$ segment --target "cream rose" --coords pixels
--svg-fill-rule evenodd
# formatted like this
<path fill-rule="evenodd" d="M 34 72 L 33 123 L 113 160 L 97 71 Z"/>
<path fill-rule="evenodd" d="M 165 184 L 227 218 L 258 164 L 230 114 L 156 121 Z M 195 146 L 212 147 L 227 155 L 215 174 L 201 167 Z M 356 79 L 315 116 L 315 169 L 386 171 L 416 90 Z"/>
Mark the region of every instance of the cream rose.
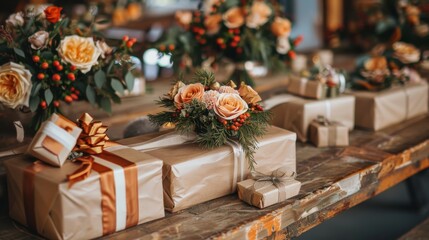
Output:
<path fill-rule="evenodd" d="M 214 15 L 209 15 L 205 17 L 204 24 L 206 28 L 207 34 L 210 35 L 216 34 L 220 29 L 220 23 L 222 20 L 222 15 L 218 14 Z"/>
<path fill-rule="evenodd" d="M 237 28 L 241 27 L 244 23 L 245 20 L 244 15 L 243 9 L 236 7 L 229 9 L 228 11 L 224 13 L 223 18 L 224 24 L 229 28 Z"/>
<path fill-rule="evenodd" d="M 24 16 L 23 12 L 18 12 L 13 14 L 12 14 L 7 18 L 6 23 L 7 25 L 15 27 L 19 26 L 23 26 L 24 24 Z"/>
<path fill-rule="evenodd" d="M 249 104 L 255 104 L 261 101 L 262 100 L 258 93 L 250 86 L 247 85 L 243 83 L 242 82 L 238 91 L 240 96 Z"/>
<path fill-rule="evenodd" d="M 38 50 L 43 48 L 46 47 L 47 44 L 49 39 L 49 33 L 45 31 L 38 31 L 29 37 L 28 40 L 31 45 L 31 48 Z"/>
<path fill-rule="evenodd" d="M 246 26 L 250 28 L 257 28 L 265 24 L 269 19 L 272 13 L 272 9 L 265 3 L 261 1 L 255 1 L 251 7 L 250 10 L 250 14 L 247 16 L 246 21 Z"/>
<path fill-rule="evenodd" d="M 283 36 L 285 37 L 281 37 L 277 38 L 277 40 L 276 51 L 280 54 L 284 54 L 288 53 L 291 48 L 291 47 L 288 36 Z"/>
<path fill-rule="evenodd" d="M 28 106 L 30 97 L 32 84 L 31 79 L 32 76 L 29 70 L 28 70 L 23 66 L 14 62 L 10 62 L 1 66 L 0 67 L 0 102 L 9 107 L 13 109 L 21 105 Z"/>
<path fill-rule="evenodd" d="M 420 59 L 420 50 L 413 46 L 413 45 L 402 42 L 395 42 L 392 47 L 394 51 L 394 56 L 403 63 L 406 64 L 414 63 L 419 61 Z"/>
<path fill-rule="evenodd" d="M 110 46 L 109 47 L 105 41 L 97 41 L 96 44 L 97 48 L 101 50 L 101 58 L 103 58 L 103 59 L 107 56 L 111 54 L 113 51 L 113 50 Z"/>
<path fill-rule="evenodd" d="M 184 87 L 186 85 L 181 81 L 177 81 L 173 87 L 171 88 L 169 93 L 168 94 L 168 95 L 170 99 L 174 99 L 174 98 L 178 92 L 180 88 Z"/>
<path fill-rule="evenodd" d="M 375 57 L 368 59 L 364 64 L 364 70 L 361 71 L 362 76 L 376 82 L 383 82 L 386 76 L 389 74 L 389 70 L 387 64 L 387 59 L 384 57 Z"/>
<path fill-rule="evenodd" d="M 231 120 L 236 118 L 247 111 L 248 110 L 248 106 L 246 102 L 237 94 L 231 93 L 221 93 L 219 95 L 215 105 L 213 109 L 214 109 L 215 113 L 221 118 L 225 120 Z"/>
<path fill-rule="evenodd" d="M 288 19 L 279 17 L 275 17 L 274 21 L 271 26 L 271 30 L 275 36 L 280 37 L 287 37 L 290 35 L 291 29 L 291 23 Z"/>
<path fill-rule="evenodd" d="M 175 94 L 174 101 L 176 108 L 180 108 L 184 105 L 182 104 L 190 103 L 193 99 L 202 100 L 202 99 L 204 92 L 204 86 L 200 83 L 194 83 L 196 84 L 191 84 L 181 87 L 176 95 Z"/>
<path fill-rule="evenodd" d="M 192 17 L 192 12 L 188 11 L 176 11 L 175 16 L 176 21 L 178 24 L 180 26 L 185 29 L 188 29 L 190 24 L 192 21 L 193 15 Z"/>
<path fill-rule="evenodd" d="M 90 71 L 92 66 L 97 64 L 98 59 L 102 52 L 94 43 L 93 38 L 90 37 L 86 38 L 75 35 L 64 37 L 60 43 L 57 49 L 58 53 L 64 61 L 73 65 L 78 69 L 80 69 L 82 73 L 86 73 Z"/>

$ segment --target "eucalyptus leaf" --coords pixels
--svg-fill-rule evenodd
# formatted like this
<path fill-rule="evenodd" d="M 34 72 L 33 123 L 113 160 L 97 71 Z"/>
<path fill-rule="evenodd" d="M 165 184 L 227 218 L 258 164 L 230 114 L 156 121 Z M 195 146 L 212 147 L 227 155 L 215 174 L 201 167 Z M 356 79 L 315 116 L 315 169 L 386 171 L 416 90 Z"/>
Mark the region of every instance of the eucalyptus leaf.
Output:
<path fill-rule="evenodd" d="M 104 85 L 106 82 L 107 81 L 105 72 L 101 69 L 97 71 L 94 76 L 96 87 L 97 85 L 97 88 L 101 89 Z"/>
<path fill-rule="evenodd" d="M 41 57 L 47 59 L 51 60 L 52 58 L 53 60 L 53 56 L 52 52 L 48 51 L 45 51 L 41 53 Z"/>
<path fill-rule="evenodd" d="M 96 95 L 94 90 L 89 84 L 86 88 L 86 96 L 89 102 L 93 105 L 97 104 L 96 103 Z"/>
<path fill-rule="evenodd" d="M 35 112 L 37 109 L 39 105 L 40 101 L 40 100 L 39 96 L 35 95 L 37 96 L 33 96 L 30 98 L 29 107 L 32 112 Z"/>
<path fill-rule="evenodd" d="M 43 85 L 39 82 L 37 82 L 37 83 L 33 85 L 32 89 L 31 96 L 35 96 L 38 95 L 39 92 L 42 86 Z"/>
<path fill-rule="evenodd" d="M 49 88 L 45 90 L 44 94 L 46 103 L 48 104 L 46 105 L 50 105 L 50 103 L 51 103 L 53 99 L 53 94 L 52 92 Z"/>
<path fill-rule="evenodd" d="M 132 91 L 134 87 L 135 83 L 135 78 L 134 74 L 130 71 L 129 70 L 125 76 L 125 80 L 127 88 L 130 91 Z"/>
<path fill-rule="evenodd" d="M 25 58 L 25 54 L 22 50 L 18 48 L 14 48 L 14 52 L 19 56 L 23 58 Z"/>
<path fill-rule="evenodd" d="M 124 92 L 124 88 L 121 82 L 117 79 L 114 79 L 114 77 L 111 81 L 111 85 L 113 89 L 117 92 L 121 93 L 122 95 Z"/>
<path fill-rule="evenodd" d="M 103 110 L 109 113 L 111 113 L 112 112 L 110 99 L 106 97 L 103 97 L 100 102 L 100 105 Z"/>

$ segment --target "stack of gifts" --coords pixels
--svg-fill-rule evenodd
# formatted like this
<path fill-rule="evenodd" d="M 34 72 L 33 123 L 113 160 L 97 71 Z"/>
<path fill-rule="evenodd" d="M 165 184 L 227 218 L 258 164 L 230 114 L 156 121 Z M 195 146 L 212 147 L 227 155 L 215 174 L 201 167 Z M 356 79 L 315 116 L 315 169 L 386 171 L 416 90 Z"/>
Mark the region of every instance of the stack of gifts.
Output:
<path fill-rule="evenodd" d="M 364 60 L 357 68 L 353 81 L 353 90 L 348 93 L 356 97 L 356 106 L 355 121 L 357 126 L 367 129 L 376 131 L 426 113 L 428 112 L 428 86 L 426 82 L 422 80 L 418 72 L 414 69 L 416 64 L 420 62 L 420 50 L 409 44 L 397 42 L 392 45 L 391 49 L 383 49 Z"/>

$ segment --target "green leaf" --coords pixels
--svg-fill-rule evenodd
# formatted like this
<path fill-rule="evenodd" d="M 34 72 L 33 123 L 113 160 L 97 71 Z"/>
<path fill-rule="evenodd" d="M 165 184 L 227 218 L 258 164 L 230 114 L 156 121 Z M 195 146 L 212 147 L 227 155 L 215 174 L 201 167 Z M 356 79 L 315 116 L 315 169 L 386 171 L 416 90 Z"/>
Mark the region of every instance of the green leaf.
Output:
<path fill-rule="evenodd" d="M 99 24 L 106 24 L 110 22 L 108 19 L 99 19 L 101 20 L 97 20 L 96 23 Z"/>
<path fill-rule="evenodd" d="M 135 82 L 135 78 L 131 71 L 130 72 L 129 70 L 125 76 L 125 80 L 127 88 L 130 91 L 132 91 L 134 87 Z"/>
<path fill-rule="evenodd" d="M 111 81 L 111 85 L 113 89 L 117 92 L 121 93 L 122 95 L 124 92 L 124 88 L 121 82 L 117 79 L 114 79 L 114 77 Z"/>
<path fill-rule="evenodd" d="M 102 97 L 100 104 L 102 109 L 107 112 L 110 113 L 112 112 L 110 99 L 105 97 L 103 99 Z"/>
<path fill-rule="evenodd" d="M 53 99 L 53 94 L 52 92 L 49 88 L 45 90 L 44 94 L 47 105 L 51 105 L 49 104 L 51 103 Z"/>
<path fill-rule="evenodd" d="M 39 92 L 42 86 L 43 85 L 39 82 L 37 82 L 37 83 L 33 85 L 32 89 L 31 96 L 35 96 L 38 95 Z"/>
<path fill-rule="evenodd" d="M 40 99 L 39 96 L 36 95 L 36 96 L 31 97 L 30 100 L 29 107 L 32 112 L 35 112 L 37 109 L 40 103 Z"/>
<path fill-rule="evenodd" d="M 106 82 L 106 75 L 104 71 L 103 70 L 99 70 L 95 73 L 94 77 L 95 79 L 95 83 L 97 87 L 97 88 L 101 89 L 104 85 Z"/>
<path fill-rule="evenodd" d="M 14 48 L 14 50 L 15 54 L 16 54 L 21 57 L 24 58 L 25 58 L 25 54 L 22 50 L 18 48 Z"/>
<path fill-rule="evenodd" d="M 89 102 L 94 105 L 96 102 L 96 98 L 94 89 L 89 85 L 86 88 L 86 96 Z"/>
<path fill-rule="evenodd" d="M 41 57 L 47 59 L 51 59 L 49 60 L 53 59 L 53 55 L 52 52 L 48 51 L 45 51 L 41 53 Z"/>

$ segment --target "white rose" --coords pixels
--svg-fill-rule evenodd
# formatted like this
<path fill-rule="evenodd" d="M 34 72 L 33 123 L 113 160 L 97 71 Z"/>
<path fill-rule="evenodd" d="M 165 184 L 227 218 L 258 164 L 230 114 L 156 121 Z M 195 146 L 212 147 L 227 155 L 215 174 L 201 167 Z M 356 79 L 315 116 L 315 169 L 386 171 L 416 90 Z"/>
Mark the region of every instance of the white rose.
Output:
<path fill-rule="evenodd" d="M 269 19 L 272 13 L 272 9 L 264 2 L 258 1 L 254 1 L 253 5 L 250 8 L 250 12 L 246 19 L 246 26 L 250 28 L 257 28 L 265 24 Z"/>
<path fill-rule="evenodd" d="M 28 40 L 30 43 L 32 48 L 36 50 L 46 47 L 47 44 L 49 39 L 49 33 L 45 31 L 38 31 L 29 37 Z"/>
<path fill-rule="evenodd" d="M 0 102 L 9 107 L 14 109 L 20 105 L 27 106 L 29 105 L 29 100 L 31 92 L 32 85 L 31 78 L 32 76 L 29 70 L 28 70 L 23 66 L 14 62 L 10 62 L 0 66 Z"/>
<path fill-rule="evenodd" d="M 288 36 L 278 37 L 277 40 L 276 51 L 280 54 L 286 54 L 291 48 L 291 47 Z"/>
<path fill-rule="evenodd" d="M 397 42 L 392 45 L 392 47 L 394 51 L 394 56 L 403 63 L 406 64 L 415 63 L 419 61 L 420 59 L 420 50 L 413 46 L 413 45 L 402 42 Z"/>
<path fill-rule="evenodd" d="M 78 69 L 80 69 L 82 73 L 86 73 L 90 71 L 93 65 L 96 65 L 100 56 L 102 52 L 95 44 L 92 37 L 87 38 L 76 35 L 72 35 L 64 38 L 60 43 L 57 49 L 59 54 L 64 61 L 73 65 Z"/>
<path fill-rule="evenodd" d="M 16 27 L 19 26 L 23 26 L 24 24 L 24 16 L 23 12 L 19 12 L 17 13 L 11 14 L 6 21 L 6 23 L 7 25 Z"/>
<path fill-rule="evenodd" d="M 97 49 L 98 47 L 101 51 L 101 57 L 104 59 L 106 56 L 111 54 L 113 50 L 110 46 L 108 46 L 106 42 L 102 41 L 97 41 L 96 43 Z"/>

